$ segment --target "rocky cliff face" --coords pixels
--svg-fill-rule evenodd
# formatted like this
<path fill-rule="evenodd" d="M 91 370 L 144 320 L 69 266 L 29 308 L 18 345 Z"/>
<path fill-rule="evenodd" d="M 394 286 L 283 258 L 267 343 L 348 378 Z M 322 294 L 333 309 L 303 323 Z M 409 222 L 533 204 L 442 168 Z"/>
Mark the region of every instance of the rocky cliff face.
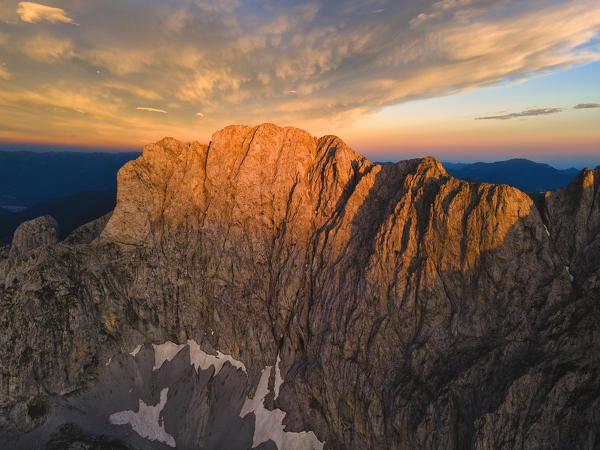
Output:
<path fill-rule="evenodd" d="M 143 155 L 119 170 L 117 206 L 105 227 L 98 221 L 61 244 L 43 241 L 0 262 L 0 322 L 7 331 L 0 336 L 0 443 L 25 448 L 32 442 L 104 442 L 116 438 L 122 445 L 152 448 L 276 448 L 593 448 L 600 445 L 600 342 L 597 324 L 600 317 L 600 169 L 582 172 L 568 187 L 549 193 L 538 208 L 526 194 L 507 186 L 457 181 L 433 158 L 405 161 L 392 166 L 373 165 L 332 135 L 316 139 L 304 131 L 266 124 L 256 127 L 230 126 L 216 133 L 208 146 L 167 139 L 145 147 Z"/>

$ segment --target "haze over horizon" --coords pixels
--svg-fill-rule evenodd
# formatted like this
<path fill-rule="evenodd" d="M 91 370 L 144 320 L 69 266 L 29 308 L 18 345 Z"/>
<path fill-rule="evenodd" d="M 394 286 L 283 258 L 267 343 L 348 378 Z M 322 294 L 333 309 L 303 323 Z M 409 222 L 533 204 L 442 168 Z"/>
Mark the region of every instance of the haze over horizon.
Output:
<path fill-rule="evenodd" d="M 431 154 L 443 161 L 491 161 L 521 157 L 562 167 L 600 165 L 600 3 L 593 1 L 430 0 L 422 2 L 360 1 L 316 1 L 306 2 L 166 0 L 116 2 L 83 0 L 57 0 L 40 3 L 9 0 L 0 4 L 0 142 L 134 149 L 168 135 L 183 140 L 207 141 L 213 132 L 231 123 L 256 124 L 266 122 L 303 127 L 315 135 L 336 134 L 373 161 L 395 160 Z"/>

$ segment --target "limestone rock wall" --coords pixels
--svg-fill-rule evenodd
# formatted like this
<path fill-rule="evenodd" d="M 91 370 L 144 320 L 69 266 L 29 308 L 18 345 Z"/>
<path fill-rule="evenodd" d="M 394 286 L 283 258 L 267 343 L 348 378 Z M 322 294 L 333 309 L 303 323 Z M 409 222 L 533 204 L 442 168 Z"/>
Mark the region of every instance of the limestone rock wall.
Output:
<path fill-rule="evenodd" d="M 203 351 L 231 355 L 246 366 L 251 397 L 263 370 L 277 361 L 282 381 L 277 396 L 265 397 L 265 407 L 285 411 L 286 432 L 312 431 L 327 448 L 592 448 L 599 445 L 599 343 L 596 323 L 599 318 L 599 169 L 584 172 L 568 187 L 548 194 L 540 210 L 527 195 L 511 187 L 455 180 L 434 158 L 404 161 L 391 166 L 377 166 L 355 153 L 334 135 L 317 139 L 301 130 L 267 124 L 256 127 L 230 126 L 216 133 L 208 146 L 167 139 L 145 147 L 142 156 L 119 171 L 117 206 L 98 240 L 76 245 L 65 243 L 32 251 L 28 259 L 11 264 L 3 286 L 0 319 L 9 331 L 2 339 L 0 404 L 6 429 L 31 429 L 46 416 L 31 417 L 28 407 L 88 386 L 101 362 L 144 343 L 185 342 L 192 338 Z"/>

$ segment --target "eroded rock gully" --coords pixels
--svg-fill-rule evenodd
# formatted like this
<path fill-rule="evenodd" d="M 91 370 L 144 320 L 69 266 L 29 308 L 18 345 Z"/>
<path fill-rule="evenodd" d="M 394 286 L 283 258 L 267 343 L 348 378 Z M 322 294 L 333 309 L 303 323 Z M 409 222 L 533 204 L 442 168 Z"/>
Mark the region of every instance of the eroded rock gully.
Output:
<path fill-rule="evenodd" d="M 599 448 L 600 430 L 600 169 L 583 171 L 569 186 L 546 194 L 539 210 L 527 195 L 509 186 L 467 182 L 452 178 L 433 157 L 378 167 L 355 153 L 335 136 L 316 138 L 301 130 L 267 124 L 256 127 L 232 126 L 216 132 L 208 146 L 168 139 L 146 146 L 142 155 L 119 171 L 117 206 L 112 215 L 77 231 L 64 242 L 35 238 L 35 245 L 14 243 L 20 251 L 0 253 L 0 342 L 0 446 L 25 449 L 34 441 L 50 448 L 63 442 L 100 443 L 149 448 L 265 448 Z M 114 423 L 109 417 L 129 417 L 137 423 Z"/>

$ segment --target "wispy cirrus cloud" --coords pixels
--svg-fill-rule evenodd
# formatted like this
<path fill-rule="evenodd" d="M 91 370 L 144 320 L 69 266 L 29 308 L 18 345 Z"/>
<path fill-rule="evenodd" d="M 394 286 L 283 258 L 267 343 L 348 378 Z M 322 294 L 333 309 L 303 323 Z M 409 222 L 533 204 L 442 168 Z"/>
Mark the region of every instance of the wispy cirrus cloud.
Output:
<path fill-rule="evenodd" d="M 580 103 L 582 104 L 578 104 L 573 107 L 575 109 L 585 109 L 600 108 L 600 103 Z"/>
<path fill-rule="evenodd" d="M 439 0 L 432 4 L 426 11 L 419 14 L 410 21 L 410 27 L 415 28 L 433 22 L 439 21 L 445 19 L 449 19 L 458 20 L 463 22 L 479 13 L 485 12 L 487 8 L 494 2 L 499 3 L 498 0 Z"/>
<path fill-rule="evenodd" d="M 476 117 L 475 120 L 507 120 L 515 118 L 529 117 L 536 116 L 541 116 L 554 114 L 562 112 L 562 108 L 530 108 L 521 112 L 498 115 L 486 116 L 480 117 Z"/>
<path fill-rule="evenodd" d="M 151 112 L 156 113 L 167 114 L 167 111 L 161 109 L 149 107 L 136 107 L 136 110 L 140 111 Z"/>
<path fill-rule="evenodd" d="M 23 22 L 32 23 L 48 22 L 51 23 L 67 23 L 75 25 L 79 25 L 69 17 L 63 9 L 32 2 L 19 2 L 16 12 L 20 17 Z"/>

